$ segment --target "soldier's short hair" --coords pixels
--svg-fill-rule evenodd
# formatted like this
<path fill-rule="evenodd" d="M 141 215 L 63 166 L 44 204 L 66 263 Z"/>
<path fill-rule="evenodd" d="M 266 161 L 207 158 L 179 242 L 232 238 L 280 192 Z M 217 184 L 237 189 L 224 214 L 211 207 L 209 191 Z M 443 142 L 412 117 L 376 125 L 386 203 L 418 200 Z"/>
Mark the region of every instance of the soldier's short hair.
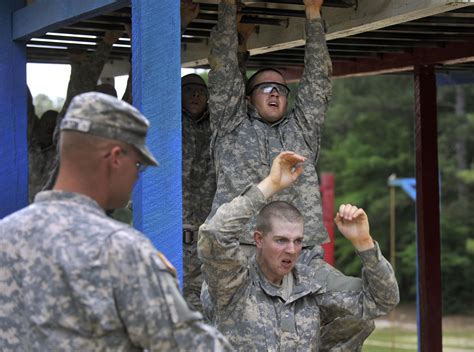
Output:
<path fill-rule="evenodd" d="M 261 232 L 262 234 L 266 234 L 272 231 L 272 224 L 274 219 L 278 219 L 286 221 L 292 223 L 304 223 L 304 219 L 300 211 L 293 205 L 285 201 L 274 201 L 269 203 L 262 208 L 258 214 L 256 218 L 256 230 Z"/>

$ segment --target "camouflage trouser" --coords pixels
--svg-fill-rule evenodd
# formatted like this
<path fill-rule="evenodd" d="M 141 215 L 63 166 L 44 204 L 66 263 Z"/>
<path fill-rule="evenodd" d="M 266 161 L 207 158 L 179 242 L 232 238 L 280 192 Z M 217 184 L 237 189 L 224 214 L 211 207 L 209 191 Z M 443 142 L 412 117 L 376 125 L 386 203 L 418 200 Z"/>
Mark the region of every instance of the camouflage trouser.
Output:
<path fill-rule="evenodd" d="M 184 277 L 183 294 L 186 300 L 198 311 L 202 312 L 202 305 L 200 297 L 203 280 L 203 276 L 201 270 L 201 263 L 197 254 L 197 241 L 193 241 L 192 243 L 183 243 L 183 267 Z"/>
<path fill-rule="evenodd" d="M 320 352 L 360 352 L 365 339 L 371 334 L 375 327 L 373 320 L 368 321 L 356 318 L 352 316 L 340 317 L 330 321 L 321 322 L 321 332 L 320 330 L 321 341 Z M 299 258 L 299 262 L 315 268 L 322 273 L 327 272 L 337 273 L 342 276 L 343 274 L 323 260 L 324 250 L 318 246 L 313 248 L 304 248 Z M 256 246 L 251 245 L 241 244 L 240 248 L 249 260 L 255 253 Z M 349 284 L 351 290 L 362 290 L 361 280 L 354 278 L 353 282 Z"/>

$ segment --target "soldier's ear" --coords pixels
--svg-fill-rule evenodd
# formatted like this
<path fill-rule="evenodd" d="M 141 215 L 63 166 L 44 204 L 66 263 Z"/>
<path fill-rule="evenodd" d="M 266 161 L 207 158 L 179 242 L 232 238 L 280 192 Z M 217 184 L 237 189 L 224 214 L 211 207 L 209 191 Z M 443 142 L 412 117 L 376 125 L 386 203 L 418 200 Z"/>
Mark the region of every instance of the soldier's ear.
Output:
<path fill-rule="evenodd" d="M 110 149 L 110 150 L 105 157 L 106 157 L 107 161 L 112 169 L 116 169 L 120 168 L 122 161 L 121 159 L 122 149 L 120 146 L 115 146 Z"/>
<path fill-rule="evenodd" d="M 256 230 L 253 235 L 256 246 L 259 250 L 261 248 L 263 240 L 263 236 L 262 232 Z"/>

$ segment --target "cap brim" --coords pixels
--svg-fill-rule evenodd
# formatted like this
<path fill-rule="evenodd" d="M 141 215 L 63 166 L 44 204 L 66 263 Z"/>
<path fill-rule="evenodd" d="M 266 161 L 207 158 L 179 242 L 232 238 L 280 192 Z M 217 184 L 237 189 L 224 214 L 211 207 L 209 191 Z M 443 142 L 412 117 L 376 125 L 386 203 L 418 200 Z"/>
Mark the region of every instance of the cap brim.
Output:
<path fill-rule="evenodd" d="M 140 153 L 144 159 L 144 161 L 147 165 L 154 166 L 159 166 L 159 164 L 157 160 L 156 160 L 151 152 L 147 147 L 148 146 L 142 145 L 144 146 L 135 146 Z"/>

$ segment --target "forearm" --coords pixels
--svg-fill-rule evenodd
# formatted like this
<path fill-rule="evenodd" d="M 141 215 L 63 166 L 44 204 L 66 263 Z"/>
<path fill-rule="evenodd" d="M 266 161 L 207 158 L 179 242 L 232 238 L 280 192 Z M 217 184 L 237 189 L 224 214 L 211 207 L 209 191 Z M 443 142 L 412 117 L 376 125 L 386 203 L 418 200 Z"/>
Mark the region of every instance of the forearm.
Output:
<path fill-rule="evenodd" d="M 330 100 L 331 92 L 331 79 L 332 69 L 330 57 L 328 52 L 321 18 L 306 19 L 305 29 L 306 33 L 305 65 L 303 74 L 299 84 L 298 93 L 295 103 L 295 110 L 296 116 L 300 122 L 304 131 L 309 134 L 311 140 L 317 140 L 316 136 L 324 122 L 327 109 Z"/>
<path fill-rule="evenodd" d="M 358 252 L 363 264 L 362 279 L 363 283 L 364 303 L 364 315 L 374 317 L 387 313 L 395 307 L 399 301 L 399 290 L 394 271 L 391 265 L 383 256 L 377 243 L 374 243 L 374 247 L 370 249 Z"/>
<path fill-rule="evenodd" d="M 233 130 L 241 121 L 245 116 L 246 107 L 245 92 L 242 76 L 239 71 L 239 67 L 237 57 L 237 49 L 238 43 L 236 25 L 236 4 L 222 3 L 219 6 L 219 17 L 217 26 L 212 30 L 210 41 L 211 49 L 209 57 L 209 63 L 211 67 L 209 74 L 209 88 L 210 96 L 208 101 L 210 114 L 211 129 L 221 135 L 225 134 Z"/>
<path fill-rule="evenodd" d="M 238 46 L 238 40 L 236 24 L 236 6 L 234 2 L 228 2 L 224 1 L 219 4 L 218 11 L 218 21 L 216 27 L 211 31 L 210 46 L 211 46 L 209 58 L 209 63 L 212 70 L 219 70 L 226 69 L 232 62 L 236 67 L 237 63 L 237 59 L 236 55 Z"/>
<path fill-rule="evenodd" d="M 96 51 L 89 56 L 88 61 L 86 65 L 80 65 L 85 74 L 90 75 L 90 79 L 96 83 L 99 78 L 104 66 L 108 59 L 111 51 L 113 47 L 113 43 L 103 40 L 98 44 Z"/>
<path fill-rule="evenodd" d="M 320 7 L 319 6 L 311 5 L 305 5 L 305 15 L 307 19 L 312 19 L 321 18 L 320 9 Z"/>

